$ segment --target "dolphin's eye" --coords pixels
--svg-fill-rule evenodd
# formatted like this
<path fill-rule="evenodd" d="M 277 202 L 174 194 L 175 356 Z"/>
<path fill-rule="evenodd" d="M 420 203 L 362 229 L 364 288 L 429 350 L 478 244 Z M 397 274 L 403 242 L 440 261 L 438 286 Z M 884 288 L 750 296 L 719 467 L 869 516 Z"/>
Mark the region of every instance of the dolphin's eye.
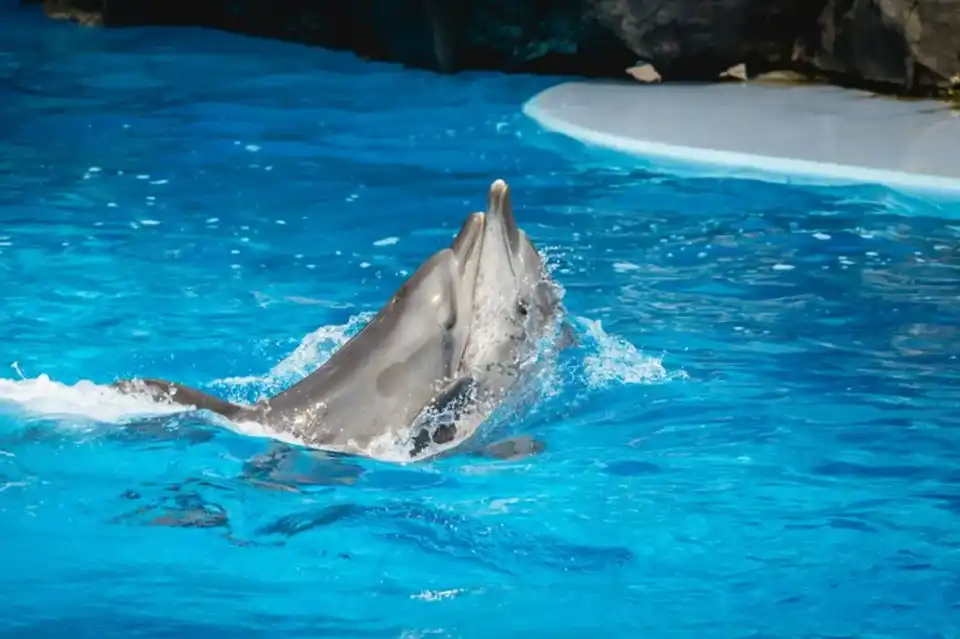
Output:
<path fill-rule="evenodd" d="M 527 316 L 529 311 L 528 306 L 526 301 L 522 299 L 518 299 L 517 304 L 517 310 L 519 314 L 523 316 Z"/>

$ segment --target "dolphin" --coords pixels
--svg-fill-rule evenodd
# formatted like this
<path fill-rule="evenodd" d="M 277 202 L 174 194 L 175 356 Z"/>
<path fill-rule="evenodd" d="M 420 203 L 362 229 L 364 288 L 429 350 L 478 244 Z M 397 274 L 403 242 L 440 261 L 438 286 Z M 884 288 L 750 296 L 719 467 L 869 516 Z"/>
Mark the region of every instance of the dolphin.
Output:
<path fill-rule="evenodd" d="M 290 435 L 311 448 L 364 454 L 377 444 L 410 446 L 412 455 L 422 452 L 431 441 L 445 443 L 453 433 L 442 428 L 432 428 L 427 438 L 411 439 L 408 432 L 421 432 L 417 421 L 428 406 L 441 407 L 462 394 L 461 365 L 473 321 L 474 293 L 482 252 L 485 216 L 477 212 L 468 216 L 450 247 L 437 251 L 402 284 L 374 318 L 315 371 L 279 394 L 250 405 L 235 404 L 181 384 L 160 379 L 124 379 L 111 384 L 122 393 L 148 395 L 155 400 L 210 411 L 236 423 L 255 422 L 282 434 Z"/>
<path fill-rule="evenodd" d="M 542 339 L 556 332 L 562 309 L 558 288 L 546 274 L 541 256 L 514 218 L 509 189 L 502 179 L 491 184 L 486 211 L 469 214 L 450 247 L 436 252 L 401 286 L 375 317 L 318 369 L 290 388 L 251 406 L 235 404 L 181 384 L 160 379 L 137 379 L 116 381 L 113 386 L 126 393 L 144 393 L 159 401 L 166 401 L 216 413 L 233 422 L 254 422 L 294 438 L 311 448 L 368 455 L 377 444 L 404 449 L 410 460 L 448 454 L 462 447 L 515 386 Z M 527 438 L 510 438 L 483 448 L 479 453 L 506 459 L 540 451 L 543 443 Z M 569 324 L 560 323 L 559 347 L 575 342 Z"/>
<path fill-rule="evenodd" d="M 576 343 L 572 327 L 565 319 L 560 290 L 544 267 L 543 259 L 525 231 L 518 227 L 513 211 L 509 187 L 504 180 L 496 180 L 490 187 L 483 229 L 483 242 L 474 294 L 472 323 L 456 383 L 449 388 L 444 398 L 446 412 L 435 417 L 437 431 L 445 441 L 457 440 L 448 450 L 456 449 L 469 439 L 518 383 L 545 340 L 554 337 L 554 347 L 561 349 Z M 539 452 L 544 443 L 525 437 L 497 441 L 486 449 L 487 454 L 500 457 Z M 427 410 L 435 410 L 435 405 L 430 405 Z"/>

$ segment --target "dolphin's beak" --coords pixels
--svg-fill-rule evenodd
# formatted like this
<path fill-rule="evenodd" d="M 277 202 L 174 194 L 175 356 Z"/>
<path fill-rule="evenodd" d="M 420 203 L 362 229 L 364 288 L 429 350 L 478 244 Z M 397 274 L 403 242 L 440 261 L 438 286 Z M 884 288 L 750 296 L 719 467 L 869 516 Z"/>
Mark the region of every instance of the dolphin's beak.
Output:
<path fill-rule="evenodd" d="M 491 186 L 488 197 L 487 219 L 486 223 L 490 225 L 492 230 L 495 225 L 500 227 L 504 240 L 508 245 L 508 252 L 512 257 L 519 253 L 520 239 L 519 232 L 512 209 L 512 205 L 508 186 L 503 180 L 497 179 Z"/>
<path fill-rule="evenodd" d="M 483 241 L 486 216 L 482 213 L 477 212 L 469 215 L 464 222 L 458 234 L 452 243 L 451 248 L 458 258 L 461 276 L 470 282 L 472 290 L 479 266 Z"/>

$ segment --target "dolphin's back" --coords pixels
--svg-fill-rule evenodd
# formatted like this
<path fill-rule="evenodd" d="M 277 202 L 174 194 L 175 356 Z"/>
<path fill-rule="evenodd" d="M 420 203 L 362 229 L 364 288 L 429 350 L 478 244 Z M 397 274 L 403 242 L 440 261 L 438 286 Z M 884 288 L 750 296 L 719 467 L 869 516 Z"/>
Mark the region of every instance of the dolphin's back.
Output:
<path fill-rule="evenodd" d="M 458 365 L 464 339 L 456 339 L 454 332 L 468 329 L 457 325 L 457 258 L 449 248 L 436 253 L 413 274 L 370 322 L 316 371 L 293 386 L 261 404 L 259 410 L 271 427 L 290 432 L 310 445 L 329 445 L 348 444 L 365 448 L 374 437 L 409 425 L 430 401 L 441 384 L 453 375 Z"/>

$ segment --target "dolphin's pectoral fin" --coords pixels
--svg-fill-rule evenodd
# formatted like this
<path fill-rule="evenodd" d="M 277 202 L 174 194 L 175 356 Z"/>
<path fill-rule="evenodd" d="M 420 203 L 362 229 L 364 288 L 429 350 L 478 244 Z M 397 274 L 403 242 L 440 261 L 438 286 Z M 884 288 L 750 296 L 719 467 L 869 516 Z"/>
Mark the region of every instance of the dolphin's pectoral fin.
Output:
<path fill-rule="evenodd" d="M 503 460 L 515 460 L 520 459 L 541 453 L 547 447 L 544 441 L 527 436 L 519 436 L 498 441 L 484 447 L 476 453 L 478 456 L 487 457 Z"/>
<path fill-rule="evenodd" d="M 134 379 L 115 382 L 111 386 L 126 394 L 145 394 L 157 401 L 167 401 L 186 406 L 193 406 L 198 409 L 210 411 L 230 419 L 246 416 L 251 410 L 186 386 L 169 381 L 153 379 Z"/>
<path fill-rule="evenodd" d="M 458 378 L 443 388 L 430 402 L 431 411 L 443 421 L 457 421 L 462 411 L 468 404 L 475 390 L 475 381 L 472 376 L 466 375 Z"/>
<path fill-rule="evenodd" d="M 454 440 L 457 433 L 456 425 L 463 411 L 469 404 L 475 390 L 475 379 L 470 376 L 463 376 L 456 379 L 438 392 L 428 405 L 418 423 L 419 430 L 413 440 L 413 448 L 410 456 L 416 456 L 424 450 L 431 444 L 445 444 Z"/>

